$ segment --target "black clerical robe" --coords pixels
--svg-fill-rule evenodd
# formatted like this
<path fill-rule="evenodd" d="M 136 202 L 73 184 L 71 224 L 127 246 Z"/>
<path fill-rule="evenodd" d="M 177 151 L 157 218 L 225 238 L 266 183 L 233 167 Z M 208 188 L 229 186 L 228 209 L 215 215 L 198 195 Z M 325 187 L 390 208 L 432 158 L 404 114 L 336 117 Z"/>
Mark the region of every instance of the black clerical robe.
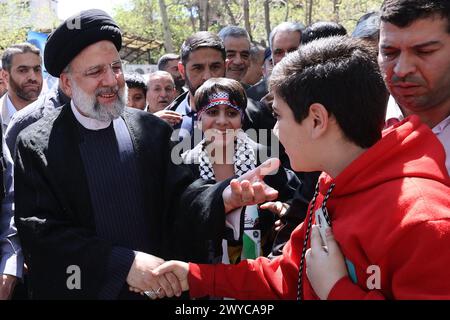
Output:
<path fill-rule="evenodd" d="M 15 197 L 16 205 L 15 218 L 29 272 L 29 295 L 35 299 L 97 299 L 105 281 L 106 268 L 113 248 L 121 245 L 108 242 L 97 235 L 91 198 L 79 149 L 80 138 L 77 121 L 68 104 L 25 129 L 18 137 L 15 166 Z M 174 164 L 171 158 L 172 146 L 170 140 L 172 129 L 165 122 L 145 112 L 126 108 L 123 117 L 131 136 L 140 173 L 143 177 L 144 200 L 150 231 L 150 253 L 165 259 L 176 258 L 173 246 L 174 226 L 182 215 L 194 216 L 199 215 L 211 232 L 220 232 L 224 225 L 216 221 L 209 223 L 205 216 L 224 216 L 222 192 L 227 183 L 218 184 L 210 187 L 199 182 L 187 189 L 195 180 L 187 166 Z M 80 271 L 81 289 L 74 288 L 74 273 Z"/>

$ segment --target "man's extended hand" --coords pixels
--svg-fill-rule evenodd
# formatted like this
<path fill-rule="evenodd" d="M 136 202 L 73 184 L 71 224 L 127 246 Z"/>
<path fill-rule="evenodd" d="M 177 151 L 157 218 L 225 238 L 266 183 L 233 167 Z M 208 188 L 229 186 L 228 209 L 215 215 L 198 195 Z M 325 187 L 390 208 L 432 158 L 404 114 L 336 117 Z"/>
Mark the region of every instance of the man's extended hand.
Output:
<path fill-rule="evenodd" d="M 171 125 L 172 126 L 176 125 L 177 124 L 181 121 L 182 121 L 182 115 L 176 112 L 168 110 L 161 110 L 156 112 L 155 111 L 154 115 L 165 121 Z"/>
<path fill-rule="evenodd" d="M 306 251 L 306 272 L 310 283 L 315 292 L 320 299 L 326 300 L 331 290 L 340 279 L 348 275 L 343 255 L 338 245 L 333 236 L 331 228 L 326 229 L 326 235 L 327 247 L 323 247 L 318 227 L 314 225 L 311 232 L 311 248 Z"/>
<path fill-rule="evenodd" d="M 171 284 L 168 282 L 175 282 L 176 280 L 175 276 L 170 274 L 165 277 L 154 277 L 152 271 L 154 269 L 163 263 L 164 260 L 155 256 L 141 252 L 137 252 L 133 263 L 131 267 L 126 281 L 132 291 L 139 292 L 143 292 L 147 291 L 152 293 L 152 298 L 156 298 L 173 297 L 174 295 Z"/>
<path fill-rule="evenodd" d="M 0 300 L 7 300 L 11 299 L 15 286 L 17 279 L 15 276 L 2 274 L 1 276 L 0 291 Z"/>
<path fill-rule="evenodd" d="M 267 160 L 262 164 L 253 170 L 250 171 L 238 178 L 231 180 L 230 185 L 224 190 L 222 195 L 224 203 L 225 211 L 227 213 L 237 208 L 249 205 L 253 205 L 274 200 L 278 197 L 278 192 L 265 184 L 263 180 L 263 177 L 277 171 L 280 165 L 280 160 L 275 158 Z"/>

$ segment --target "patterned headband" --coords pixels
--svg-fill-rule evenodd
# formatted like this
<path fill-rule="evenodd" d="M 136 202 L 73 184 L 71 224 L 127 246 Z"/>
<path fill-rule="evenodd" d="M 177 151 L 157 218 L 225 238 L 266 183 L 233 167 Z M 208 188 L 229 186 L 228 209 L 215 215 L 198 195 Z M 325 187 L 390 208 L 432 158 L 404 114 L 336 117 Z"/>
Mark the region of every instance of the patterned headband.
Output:
<path fill-rule="evenodd" d="M 241 116 L 243 116 L 243 110 L 235 104 L 230 101 L 229 94 L 226 92 L 216 92 L 218 93 L 214 93 L 209 96 L 208 104 L 201 110 L 201 114 L 202 113 L 211 108 L 220 105 L 226 105 L 233 108 L 241 113 Z"/>

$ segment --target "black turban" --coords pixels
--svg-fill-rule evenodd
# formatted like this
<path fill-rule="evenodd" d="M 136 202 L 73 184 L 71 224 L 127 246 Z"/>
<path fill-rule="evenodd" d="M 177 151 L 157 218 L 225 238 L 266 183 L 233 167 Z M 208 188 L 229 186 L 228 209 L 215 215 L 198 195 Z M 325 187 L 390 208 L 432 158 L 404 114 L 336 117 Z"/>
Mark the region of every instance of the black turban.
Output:
<path fill-rule="evenodd" d="M 90 45 L 99 41 L 106 40 L 112 41 L 118 51 L 121 49 L 122 43 L 121 33 L 120 29 L 111 17 L 104 11 L 97 9 L 91 9 L 79 13 L 69 18 L 65 21 L 53 32 L 48 37 L 44 52 L 44 62 L 47 72 L 55 77 L 59 77 L 61 73 L 64 69 L 82 50 Z"/>

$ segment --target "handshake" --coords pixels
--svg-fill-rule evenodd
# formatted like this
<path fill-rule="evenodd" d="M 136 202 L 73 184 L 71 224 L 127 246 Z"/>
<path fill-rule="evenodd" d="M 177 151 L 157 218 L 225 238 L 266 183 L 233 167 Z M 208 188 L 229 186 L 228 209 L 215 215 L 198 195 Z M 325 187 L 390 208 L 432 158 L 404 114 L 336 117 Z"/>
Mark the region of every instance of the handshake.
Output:
<path fill-rule="evenodd" d="M 127 283 L 130 287 L 130 291 L 147 295 L 152 300 L 165 298 L 166 297 L 170 298 L 175 296 L 180 297 L 183 291 L 189 290 L 188 279 L 189 264 L 181 261 L 170 261 L 166 262 L 162 259 L 155 256 L 140 252 L 137 252 L 135 259 L 127 277 Z"/>
<path fill-rule="evenodd" d="M 189 290 L 188 279 L 188 275 L 189 267 L 188 263 L 177 261 L 170 261 L 166 262 L 162 259 L 149 254 L 138 252 L 127 277 L 127 282 L 131 291 L 147 295 L 151 299 L 177 296 L 181 296 L 182 292 Z M 263 182 L 264 176 L 275 173 L 280 165 L 280 160 L 273 158 L 267 160 L 258 167 L 250 171 L 236 179 L 231 180 L 230 185 L 225 188 L 222 195 L 225 213 L 228 213 L 237 208 L 249 205 L 253 205 L 275 200 L 278 196 L 278 192 Z M 268 208 L 277 205 L 271 204 L 267 204 Z"/>

